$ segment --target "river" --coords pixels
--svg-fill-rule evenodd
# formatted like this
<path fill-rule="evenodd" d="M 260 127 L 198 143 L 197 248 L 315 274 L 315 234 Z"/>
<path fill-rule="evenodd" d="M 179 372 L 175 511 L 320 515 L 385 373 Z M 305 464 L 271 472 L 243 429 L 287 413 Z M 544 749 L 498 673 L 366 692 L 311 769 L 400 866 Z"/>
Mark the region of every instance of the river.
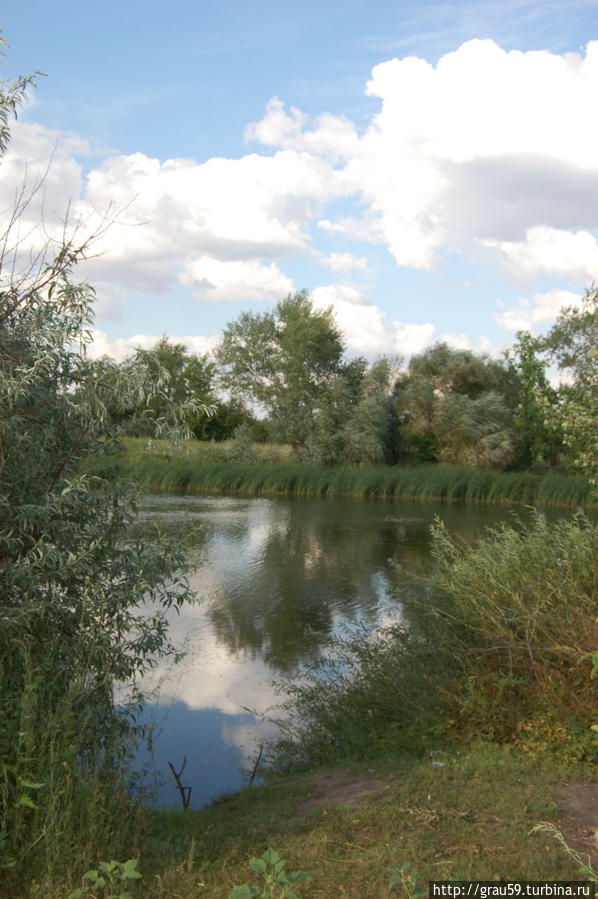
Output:
<path fill-rule="evenodd" d="M 182 804 L 168 762 L 178 771 L 187 757 L 180 783 L 191 788 L 190 807 L 199 808 L 220 795 L 243 787 L 263 739 L 273 734 L 273 726 L 258 718 L 280 701 L 272 682 L 292 675 L 320 653 L 330 635 L 361 623 L 373 629 L 400 615 L 400 591 L 393 565 L 424 566 L 429 563 L 430 525 L 438 514 L 451 531 L 469 537 L 512 514 L 506 508 L 349 499 L 254 498 L 158 495 L 145 498 L 141 512 L 142 517 L 159 520 L 171 528 L 197 523 L 203 528 L 197 552 L 200 565 L 189 576 L 197 602 L 169 615 L 171 639 L 187 654 L 178 665 L 162 663 L 143 684 L 152 693 L 142 720 L 153 725 L 152 749 L 140 749 L 136 763 L 157 805 L 176 806 Z"/>

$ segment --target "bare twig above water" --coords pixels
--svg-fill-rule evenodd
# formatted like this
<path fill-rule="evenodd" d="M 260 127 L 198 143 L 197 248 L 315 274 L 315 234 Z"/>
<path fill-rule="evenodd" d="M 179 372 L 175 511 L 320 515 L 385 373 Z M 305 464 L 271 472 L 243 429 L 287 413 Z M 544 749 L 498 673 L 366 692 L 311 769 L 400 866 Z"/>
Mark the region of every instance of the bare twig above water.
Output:
<path fill-rule="evenodd" d="M 182 800 L 183 808 L 186 809 L 189 805 L 190 797 L 192 788 L 189 786 L 183 786 L 180 778 L 181 778 L 185 768 L 187 760 L 186 756 L 184 756 L 182 765 L 178 773 L 170 761 L 168 763 L 173 775 Z"/>

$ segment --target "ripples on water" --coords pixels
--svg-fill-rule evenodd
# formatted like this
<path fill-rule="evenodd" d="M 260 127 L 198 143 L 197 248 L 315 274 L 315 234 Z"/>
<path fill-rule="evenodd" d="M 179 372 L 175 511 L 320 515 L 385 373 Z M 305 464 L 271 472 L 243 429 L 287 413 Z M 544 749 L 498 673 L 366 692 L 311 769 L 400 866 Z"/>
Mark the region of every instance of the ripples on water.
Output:
<path fill-rule="evenodd" d="M 508 515 L 505 509 L 342 499 L 311 500 L 216 497 L 176 497 L 163 495 L 146 497 L 141 512 L 143 518 L 157 519 L 171 528 L 199 523 L 203 530 L 197 550 L 202 565 L 189 576 L 198 603 L 169 614 L 172 641 L 187 652 L 183 661 L 174 667 L 165 662 L 147 677 L 145 687 L 153 691 L 143 719 L 155 725 L 152 751 L 139 751 L 138 765 L 149 770 L 144 782 L 155 787 L 158 804 L 176 805 L 180 802 L 167 762 L 179 769 L 185 755 L 188 761 L 181 781 L 192 788 L 191 807 L 199 807 L 222 793 L 239 789 L 247 780 L 240 768 L 251 768 L 261 740 L 273 733 L 272 726 L 258 719 L 249 709 L 261 715 L 280 701 L 270 681 L 295 674 L 301 665 L 318 655 L 329 637 L 348 624 L 361 623 L 373 629 L 400 614 L 400 600 L 392 590 L 392 565 L 397 562 L 412 567 L 426 565 L 429 553 L 429 526 L 438 513 L 450 529 L 467 536 Z"/>

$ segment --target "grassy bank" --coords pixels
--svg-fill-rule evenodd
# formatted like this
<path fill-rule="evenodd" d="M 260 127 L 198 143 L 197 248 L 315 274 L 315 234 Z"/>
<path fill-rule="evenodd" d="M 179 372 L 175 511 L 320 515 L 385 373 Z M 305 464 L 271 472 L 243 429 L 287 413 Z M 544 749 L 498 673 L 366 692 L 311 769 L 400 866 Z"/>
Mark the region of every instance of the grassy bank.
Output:
<path fill-rule="evenodd" d="M 289 448 L 269 445 L 255 445 L 253 460 L 249 462 L 229 460 L 230 444 L 192 443 L 175 452 L 155 442 L 150 453 L 144 451 L 147 441 L 126 441 L 124 454 L 95 469 L 109 476 L 121 472 L 131 476 L 147 489 L 177 492 L 211 492 L 252 495 L 346 496 L 476 503 L 492 503 L 569 506 L 573 508 L 589 504 L 589 485 L 584 478 L 550 473 L 541 475 L 527 472 L 500 472 L 440 465 L 336 468 L 291 462 Z"/>
<path fill-rule="evenodd" d="M 372 762 L 282 781 L 266 787 L 250 790 L 199 813 L 157 813 L 150 827 L 163 861 L 156 869 L 149 864 L 146 871 L 147 896 L 227 898 L 231 885 L 259 881 L 248 866 L 248 859 L 272 845 L 287 862 L 287 870 L 302 870 L 310 873 L 310 882 L 295 889 L 299 897 L 363 899 L 410 895 L 404 887 L 389 890 L 390 872 L 409 862 L 415 883 L 426 888 L 430 879 L 572 879 L 580 876 L 574 863 L 547 834 L 529 833 L 539 821 L 558 818 L 557 799 L 561 782 L 572 775 L 582 779 L 587 772 L 529 760 L 516 751 L 480 744 L 465 751 L 415 758 L 385 754 Z"/>
<path fill-rule="evenodd" d="M 227 899 L 233 885 L 260 882 L 247 863 L 272 846 L 287 863 L 287 871 L 305 870 L 310 880 L 294 889 L 300 899 L 382 899 L 386 896 L 410 896 L 415 885 L 426 887 L 430 879 L 533 880 L 579 879 L 578 867 L 548 834 L 530 832 L 539 821 L 559 819 L 558 801 L 563 794 L 563 781 L 588 777 L 588 771 L 528 757 L 523 752 L 486 744 L 476 744 L 465 750 L 427 754 L 420 758 L 388 751 L 365 763 L 278 780 L 266 786 L 252 788 L 200 811 L 159 811 L 148 814 L 141 842 L 140 880 L 114 884 L 113 890 L 83 891 L 81 898 L 116 896 L 126 887 L 131 896 L 147 899 Z M 63 899 L 79 884 L 72 880 L 51 890 L 41 885 L 21 895 Z M 389 889 L 393 869 L 399 869 L 409 863 L 405 885 Z"/>

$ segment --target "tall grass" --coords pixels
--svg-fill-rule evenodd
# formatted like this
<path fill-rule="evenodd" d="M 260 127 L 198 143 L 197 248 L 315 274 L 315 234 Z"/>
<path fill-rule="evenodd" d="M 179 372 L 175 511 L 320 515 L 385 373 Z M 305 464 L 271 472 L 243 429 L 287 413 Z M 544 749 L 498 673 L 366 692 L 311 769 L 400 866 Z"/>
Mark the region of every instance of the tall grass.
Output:
<path fill-rule="evenodd" d="M 554 474 L 535 474 L 527 472 L 502 472 L 441 465 L 358 467 L 329 467 L 289 462 L 285 448 L 255 445 L 256 462 L 225 461 L 223 445 L 205 443 L 188 451 L 169 454 L 162 450 L 148 455 L 141 446 L 129 444 L 123 458 L 115 457 L 112 471 L 103 463 L 101 473 L 107 477 L 124 466 L 127 474 L 148 489 L 178 492 L 215 492 L 257 495 L 346 496 L 473 503 L 492 503 L 569 506 L 574 508 L 590 504 L 591 500 L 588 482 L 582 477 Z"/>
<path fill-rule="evenodd" d="M 578 512 L 572 519 L 550 524 L 537 512 L 529 523 L 492 528 L 473 546 L 451 538 L 439 523 L 432 534 L 435 568 L 421 587 L 421 572 L 416 586 L 405 572 L 397 572 L 397 597 L 402 603 L 402 620 L 374 635 L 365 629 L 334 640 L 329 655 L 285 687 L 290 696 L 282 726 L 283 736 L 271 750 L 277 766 L 327 764 L 340 758 L 377 754 L 387 741 L 408 749 L 476 738 L 555 746 L 573 760 L 587 757 L 598 750 L 590 730 L 598 696 L 598 681 L 590 677 L 591 655 L 598 644 L 598 527 Z"/>
<path fill-rule="evenodd" d="M 2 765 L 0 783 L 0 895 L 15 897 L 34 895 L 66 895 L 64 885 L 75 884 L 97 858 L 128 857 L 138 851 L 143 834 L 143 809 L 129 792 L 128 749 L 132 746 L 125 719 L 112 718 L 113 727 L 95 728 L 85 708 L 85 685 L 76 682 L 58 703 L 52 702 L 50 677 L 43 679 L 34 672 L 34 661 L 28 648 L 20 644 L 24 671 L 20 705 L 8 709 L 11 720 L 2 722 L 7 729 L 0 734 L 0 753 L 7 754 L 3 741 L 17 728 L 11 751 L 11 764 Z M 94 746 L 87 743 L 91 732 L 95 734 Z M 3 660 L 0 656 L 0 676 L 4 673 Z"/>

